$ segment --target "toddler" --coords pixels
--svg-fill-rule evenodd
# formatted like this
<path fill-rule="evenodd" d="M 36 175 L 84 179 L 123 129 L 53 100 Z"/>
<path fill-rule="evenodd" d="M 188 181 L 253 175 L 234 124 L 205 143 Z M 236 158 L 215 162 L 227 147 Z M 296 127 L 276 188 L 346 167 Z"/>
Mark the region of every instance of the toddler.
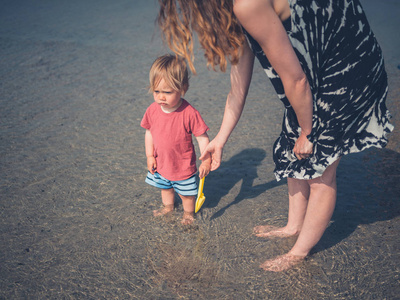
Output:
<path fill-rule="evenodd" d="M 187 225 L 193 223 L 194 219 L 195 202 L 197 193 L 196 172 L 196 155 L 192 139 L 192 134 L 196 137 L 201 153 L 209 143 L 209 138 L 207 134 L 208 128 L 198 111 L 194 108 L 183 98 L 189 87 L 189 77 L 185 60 L 172 55 L 164 55 L 155 60 L 150 70 L 150 89 L 154 97 L 154 102 L 147 109 L 140 125 L 146 129 L 145 136 L 145 145 L 148 173 L 145 181 L 149 184 L 160 189 L 163 207 L 153 212 L 155 216 L 162 216 L 174 210 L 175 191 L 180 195 L 184 211 L 182 224 Z M 203 159 L 199 169 L 199 178 L 207 176 L 211 167 L 211 158 L 209 154 Z"/>

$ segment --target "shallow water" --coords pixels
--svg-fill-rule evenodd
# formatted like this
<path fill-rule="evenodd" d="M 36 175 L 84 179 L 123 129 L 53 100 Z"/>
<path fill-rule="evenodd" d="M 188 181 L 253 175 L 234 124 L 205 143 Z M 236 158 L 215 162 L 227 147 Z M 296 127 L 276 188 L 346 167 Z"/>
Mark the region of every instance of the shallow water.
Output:
<path fill-rule="evenodd" d="M 265 224 L 285 225 L 287 211 L 287 186 L 274 180 L 271 148 L 280 128 L 282 107 L 260 68 L 256 68 L 245 111 L 225 150 L 223 166 L 207 177 L 205 185 L 206 201 L 193 226 L 185 228 L 180 225 L 181 207 L 170 217 L 153 219 L 151 211 L 160 206 L 159 192 L 144 184 L 145 173 L 144 132 L 138 125 L 145 109 L 152 101 L 146 90 L 148 70 L 154 58 L 166 50 L 153 31 L 154 1 L 75 1 L 64 4 L 42 1 L 22 1 L 2 2 L 0 12 L 0 131 L 0 206 L 0 299 L 341 299 L 396 299 L 400 293 L 399 283 L 399 171 L 400 155 L 396 147 L 380 150 L 371 150 L 343 158 L 338 170 L 338 198 L 336 211 L 325 234 L 308 259 L 296 268 L 280 274 L 265 272 L 258 267 L 264 260 L 286 252 L 292 247 L 295 239 L 263 240 L 251 235 L 254 225 Z M 228 75 L 206 71 L 199 52 L 198 76 L 193 76 L 187 98 L 202 114 L 211 129 L 210 136 L 214 136 L 220 123 L 229 86 Z M 396 131 L 392 136 L 399 141 Z"/>
<path fill-rule="evenodd" d="M 154 279 L 163 281 L 156 283 L 169 287 L 179 294 L 193 297 L 239 299 L 334 299 L 395 299 L 398 292 L 398 274 L 399 245 L 398 238 L 400 206 L 397 199 L 398 187 L 392 186 L 381 186 L 382 178 L 376 178 L 377 171 L 370 157 L 376 154 L 369 151 L 368 156 L 356 155 L 343 160 L 339 170 L 339 185 L 338 205 L 332 221 L 323 238 L 306 261 L 294 269 L 281 274 L 263 272 L 257 267 L 263 260 L 287 252 L 295 242 L 295 238 L 280 240 L 262 240 L 251 235 L 252 226 L 262 223 L 284 225 L 286 214 L 286 186 L 268 183 L 246 185 L 245 180 L 231 179 L 232 187 L 227 195 L 220 198 L 219 203 L 213 202 L 222 184 L 215 178 L 215 174 L 207 178 L 206 203 L 196 224 L 192 229 L 177 234 L 175 226 L 179 221 L 179 215 L 167 225 L 150 229 L 156 240 L 150 242 L 149 248 L 156 248 L 159 244 L 159 239 L 163 240 L 163 248 L 168 254 L 162 255 L 151 253 L 150 260 L 154 262 Z M 177 274 L 181 263 L 178 257 L 183 248 L 187 250 L 185 264 L 186 276 L 181 277 Z M 234 173 L 245 174 L 249 165 L 241 167 L 233 163 L 230 168 Z M 208 296 L 193 294 L 198 287 Z M 253 186 L 261 186 L 262 193 L 254 192 Z M 249 162 L 244 154 L 240 161 Z M 203 266 L 200 272 L 198 268 L 199 264 Z M 168 268 L 162 265 L 168 262 Z M 397 189 L 393 194 L 392 188 Z"/>

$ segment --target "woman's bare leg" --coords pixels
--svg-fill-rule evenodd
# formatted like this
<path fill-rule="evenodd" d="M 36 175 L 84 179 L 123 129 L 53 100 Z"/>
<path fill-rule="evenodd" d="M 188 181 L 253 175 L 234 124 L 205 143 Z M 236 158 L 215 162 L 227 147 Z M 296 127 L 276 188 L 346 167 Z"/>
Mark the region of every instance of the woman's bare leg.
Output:
<path fill-rule="evenodd" d="M 153 211 L 153 215 L 156 217 L 161 216 L 173 211 L 174 209 L 175 192 L 173 188 L 169 189 L 161 189 L 161 195 L 163 206 L 162 208 Z"/>
<path fill-rule="evenodd" d="M 335 163 L 328 167 L 322 176 L 318 178 L 309 181 L 310 185 L 310 196 L 306 214 L 303 226 L 296 243 L 290 252 L 294 255 L 306 256 L 321 238 L 330 221 L 335 208 L 337 191 L 336 178 L 336 171 L 339 161 L 336 161 Z"/>
<path fill-rule="evenodd" d="M 304 219 L 306 212 L 308 200 L 310 192 L 310 187 L 307 181 L 298 179 L 288 178 L 289 203 L 288 220 L 286 227 L 278 227 L 269 225 L 257 226 L 254 228 L 254 232 L 257 236 L 262 237 L 288 237 L 298 235 L 303 225 Z"/>
<path fill-rule="evenodd" d="M 297 264 L 308 255 L 312 248 L 318 243 L 329 223 L 335 208 L 337 191 L 336 180 L 336 170 L 340 160 L 338 160 L 327 168 L 321 177 L 308 181 L 310 188 L 310 194 L 303 225 L 298 238 L 292 249 L 286 254 L 265 262 L 260 267 L 269 271 L 283 271 L 288 269 Z"/>

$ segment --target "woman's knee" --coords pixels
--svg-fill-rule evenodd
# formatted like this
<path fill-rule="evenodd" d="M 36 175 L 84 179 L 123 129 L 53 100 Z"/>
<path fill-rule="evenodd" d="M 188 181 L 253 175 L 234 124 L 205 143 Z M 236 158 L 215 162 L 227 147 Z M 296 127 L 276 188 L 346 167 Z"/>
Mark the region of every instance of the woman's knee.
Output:
<path fill-rule="evenodd" d="M 310 187 L 317 185 L 322 184 L 329 186 L 336 186 L 336 172 L 340 159 L 338 159 L 332 164 L 328 166 L 322 175 L 322 176 L 316 178 L 309 181 Z"/>

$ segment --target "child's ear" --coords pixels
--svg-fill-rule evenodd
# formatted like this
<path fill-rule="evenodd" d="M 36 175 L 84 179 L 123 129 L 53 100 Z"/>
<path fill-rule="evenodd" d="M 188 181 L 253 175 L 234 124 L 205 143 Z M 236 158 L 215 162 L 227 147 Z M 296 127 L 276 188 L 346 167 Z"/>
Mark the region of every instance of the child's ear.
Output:
<path fill-rule="evenodd" d="M 182 88 L 181 89 L 181 96 L 183 97 L 187 91 L 189 87 L 188 84 L 183 84 Z"/>

